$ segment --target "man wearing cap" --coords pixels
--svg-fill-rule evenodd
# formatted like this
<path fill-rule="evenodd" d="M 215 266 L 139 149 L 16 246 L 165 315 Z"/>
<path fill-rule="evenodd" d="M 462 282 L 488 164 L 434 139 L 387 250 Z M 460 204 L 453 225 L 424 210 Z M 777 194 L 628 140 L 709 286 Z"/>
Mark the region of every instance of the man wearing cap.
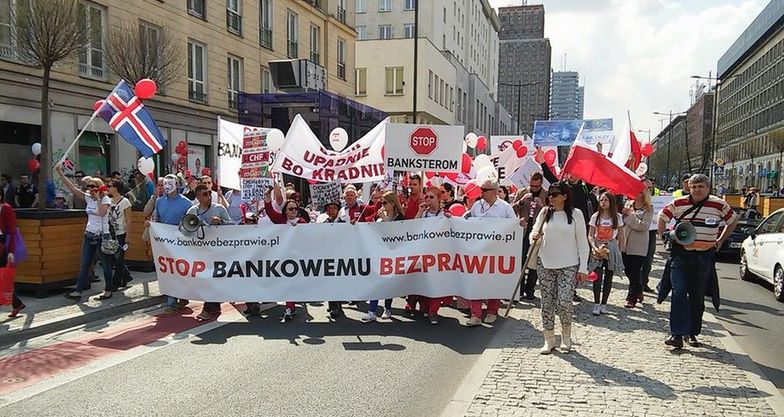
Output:
<path fill-rule="evenodd" d="M 345 222 L 354 224 L 358 221 L 364 221 L 360 218 L 365 209 L 365 205 L 359 203 L 357 198 L 358 196 L 356 187 L 350 184 L 345 187 L 344 194 L 345 206 L 340 210 L 339 217 Z"/>
<path fill-rule="evenodd" d="M 52 208 L 59 209 L 69 209 L 65 198 L 65 194 L 61 191 L 57 190 L 59 191 L 56 191 L 54 200 Z"/>
<path fill-rule="evenodd" d="M 474 204 L 471 209 L 471 219 L 480 218 L 499 218 L 518 219 L 511 205 L 498 197 L 498 189 L 500 188 L 497 180 L 492 178 L 484 181 L 481 185 L 481 199 Z M 470 300 L 471 317 L 466 325 L 470 327 L 477 326 L 482 323 L 482 302 L 485 300 Z M 496 321 L 500 304 L 500 299 L 487 299 L 487 314 L 485 318 L 485 323 L 492 323 Z"/>
<path fill-rule="evenodd" d="M 673 198 L 678 198 L 688 196 L 690 195 L 689 181 L 692 175 L 687 173 L 682 175 L 682 188 L 673 192 Z"/>

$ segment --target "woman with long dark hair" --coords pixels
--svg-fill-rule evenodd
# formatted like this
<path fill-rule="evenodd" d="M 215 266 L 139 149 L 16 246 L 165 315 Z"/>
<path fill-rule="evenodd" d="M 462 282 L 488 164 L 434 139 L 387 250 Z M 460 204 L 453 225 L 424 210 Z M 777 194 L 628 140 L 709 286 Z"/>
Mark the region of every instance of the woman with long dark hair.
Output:
<path fill-rule="evenodd" d="M 16 232 L 17 228 L 16 215 L 11 204 L 5 200 L 5 193 L 0 192 L 0 267 L 7 267 L 15 264 L 14 253 L 16 249 Z M 13 291 L 12 296 L 12 312 L 7 316 L 12 318 L 17 317 L 20 311 L 26 307 L 19 297 Z"/>
<path fill-rule="evenodd" d="M 623 272 L 623 261 L 622 254 L 625 250 L 625 238 L 623 218 L 618 212 L 616 196 L 609 192 L 603 192 L 598 196 L 599 210 L 593 214 L 589 222 L 590 228 L 588 238 L 593 254 L 589 267 L 600 277 L 593 284 L 595 306 L 591 314 L 598 315 L 607 313 L 607 304 L 612 287 L 612 283 L 614 274 Z"/>
<path fill-rule="evenodd" d="M 530 235 L 531 245 L 536 244 L 541 239 L 538 251 L 537 272 L 541 287 L 544 345 L 540 351 L 541 354 L 550 354 L 555 347 L 555 313 L 559 315 L 562 328 L 562 338 L 561 349 L 565 352 L 571 351 L 571 323 L 573 311 L 572 300 L 576 284 L 575 277 L 583 279 L 588 272 L 589 249 L 583 213 L 575 207 L 569 185 L 563 181 L 552 184 L 548 191 L 548 206 L 540 211 Z"/>

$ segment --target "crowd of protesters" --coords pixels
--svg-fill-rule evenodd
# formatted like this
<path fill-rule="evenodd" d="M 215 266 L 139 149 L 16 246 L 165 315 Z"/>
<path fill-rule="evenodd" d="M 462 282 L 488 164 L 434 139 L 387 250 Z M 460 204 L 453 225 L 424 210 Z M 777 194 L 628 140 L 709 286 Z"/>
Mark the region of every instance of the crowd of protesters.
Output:
<path fill-rule="evenodd" d="M 187 214 L 194 214 L 205 225 L 300 225 L 312 223 L 335 223 L 396 222 L 418 219 L 460 216 L 467 218 L 516 218 L 524 231 L 523 255 L 534 253 L 532 259 L 521 262 L 529 269 L 520 291 L 520 301 L 535 301 L 538 288 L 544 332 L 543 355 L 555 350 L 555 315 L 560 318 L 562 334 L 560 350 L 570 351 L 573 302 L 581 302 L 574 289 L 593 272 L 594 315 L 606 314 L 614 277 L 627 277 L 629 284 L 625 307 L 634 308 L 644 301 L 643 292 L 654 292 L 647 286 L 657 234 L 651 227 L 654 214 L 650 196 L 658 192 L 651 183 L 634 198 L 626 198 L 592 186 L 568 175 L 560 181 L 546 163 L 541 163 L 542 172 L 534 173 L 527 188 L 519 190 L 506 188 L 491 178 L 480 184 L 481 194 L 478 198 L 458 195 L 462 189 L 448 182 L 433 182 L 426 188 L 420 175 L 408 175 L 404 181 L 405 189 L 386 190 L 374 184 L 366 197 L 353 185 L 344 186 L 340 200 L 326 202 L 320 207 L 303 204 L 301 194 L 293 184 L 274 181 L 274 187 L 259 201 L 245 201 L 239 191 L 220 189 L 209 174 L 198 177 L 167 175 L 156 182 L 137 172 L 125 183 L 118 172 L 109 177 L 85 176 L 79 171 L 70 179 L 59 165 L 54 169 L 74 198 L 68 203 L 59 192 L 54 200 L 62 209 L 69 205 L 83 208 L 88 216 L 82 245 L 80 268 L 76 286 L 66 297 L 78 302 L 90 285 L 97 259 L 101 265 L 105 281 L 104 292 L 95 298 L 104 301 L 128 285 L 132 278 L 124 259 L 129 233 L 141 233 L 143 239 L 148 240 L 150 221 L 179 226 Z M 496 322 L 501 300 L 466 300 L 448 295 L 432 298 L 413 294 L 406 297 L 405 315 L 422 314 L 433 325 L 439 324 L 439 309 L 446 305 L 455 306 L 467 315 L 467 327 Z M 14 207 L 34 207 L 39 196 L 29 178 L 21 177 L 18 187 L 12 187 L 10 178 L 2 176 L 0 230 L 3 253 L 0 266 L 13 262 L 14 240 L 6 237 L 15 227 Z M 368 323 L 392 318 L 392 299 L 386 299 L 379 318 L 377 300 L 367 301 L 368 309 L 362 321 Z M 220 303 L 207 300 L 196 320 L 206 321 L 220 314 Z M 142 230 L 131 230 L 130 213 L 131 208 L 142 210 L 149 219 Z M 164 314 L 173 314 L 189 304 L 189 300 L 167 297 Z M 343 308 L 345 301 L 327 300 L 330 317 L 336 319 L 344 316 Z M 287 300 L 282 318 L 287 322 L 295 316 L 297 303 Z M 260 315 L 260 302 L 247 302 L 245 314 Z M 14 295 L 12 318 L 24 308 L 22 301 Z M 682 192 L 689 193 L 687 181 Z"/>

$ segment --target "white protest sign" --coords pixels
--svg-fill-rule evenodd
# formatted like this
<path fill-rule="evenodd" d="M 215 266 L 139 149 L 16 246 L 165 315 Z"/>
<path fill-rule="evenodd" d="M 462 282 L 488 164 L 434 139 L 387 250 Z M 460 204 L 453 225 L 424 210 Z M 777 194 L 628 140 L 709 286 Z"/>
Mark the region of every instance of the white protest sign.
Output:
<path fill-rule="evenodd" d="M 673 196 L 652 196 L 651 198 L 653 209 L 653 216 L 649 230 L 658 230 L 658 218 L 659 214 L 664 207 L 675 199 Z M 675 224 L 675 220 L 673 220 L 668 224 L 671 226 Z"/>
<path fill-rule="evenodd" d="M 241 180 L 242 190 L 242 199 L 246 201 L 263 201 L 267 191 L 273 188 L 274 184 L 272 178 L 244 178 Z"/>
<path fill-rule="evenodd" d="M 516 171 L 522 163 L 523 159 L 519 158 L 515 150 L 511 147 L 507 147 L 502 153 L 490 158 L 497 171 L 497 177 L 499 181 L 503 181 L 507 176 Z"/>
<path fill-rule="evenodd" d="M 266 133 L 271 129 L 243 125 L 223 120 L 224 119 L 218 118 L 218 146 L 217 177 L 219 184 L 223 187 L 236 190 L 242 190 L 239 173 L 242 165 L 242 154 L 243 140 L 245 128 L 258 129 Z"/>
<path fill-rule="evenodd" d="M 531 176 L 537 172 L 541 173 L 542 171 L 540 164 L 536 163 L 533 159 L 534 158 L 526 157 L 518 169 L 501 182 L 505 185 L 514 185 L 519 189 L 525 188 L 529 186 Z M 543 179 L 542 187 L 545 189 L 549 188 L 550 184 L 546 179 Z"/>
<path fill-rule="evenodd" d="M 272 166 L 273 171 L 311 180 L 322 182 L 340 181 L 342 183 L 356 183 L 382 180 L 386 172 L 382 155 L 382 148 L 384 148 L 384 128 L 389 119 L 383 121 L 364 136 L 340 152 L 333 151 L 326 149 L 315 135 L 301 115 L 297 115 L 294 120 L 278 153 Z"/>
<path fill-rule="evenodd" d="M 271 157 L 270 149 L 268 148 L 266 138 L 267 132 L 263 129 L 245 126 L 243 130 L 243 140 L 242 163 L 240 171 L 240 175 L 241 179 L 266 177 Z"/>
<path fill-rule="evenodd" d="M 226 301 L 284 301 L 363 300 L 389 298 L 414 294 L 430 297 L 457 295 L 469 299 L 502 298 L 509 297 L 519 278 L 523 234 L 517 219 L 477 219 L 471 222 L 460 218 L 428 218 L 398 222 L 321 224 L 247 226 L 207 226 L 203 235 L 181 233 L 177 227 L 155 222 L 150 227 L 150 238 L 161 292 L 171 296 L 193 300 Z"/>
<path fill-rule="evenodd" d="M 310 193 L 314 206 L 320 211 L 326 203 L 340 202 L 342 196 L 340 183 L 337 182 L 318 184 L 310 184 Z"/>
<path fill-rule="evenodd" d="M 491 136 L 491 158 L 500 156 L 505 151 L 513 147 L 515 141 L 520 140 L 525 153 L 522 158 L 535 156 L 536 148 L 531 137 L 527 135 L 520 135 L 514 136 L 506 135 L 504 136 Z M 542 146 L 542 150 L 546 153 L 550 151 L 555 154 L 556 159 L 554 165 L 559 165 L 557 146 Z"/>
<path fill-rule="evenodd" d="M 436 172 L 459 173 L 462 159 L 462 144 L 464 127 L 460 126 L 432 125 L 398 124 L 389 123 L 386 128 L 385 162 L 387 169 L 401 171 L 431 171 Z"/>

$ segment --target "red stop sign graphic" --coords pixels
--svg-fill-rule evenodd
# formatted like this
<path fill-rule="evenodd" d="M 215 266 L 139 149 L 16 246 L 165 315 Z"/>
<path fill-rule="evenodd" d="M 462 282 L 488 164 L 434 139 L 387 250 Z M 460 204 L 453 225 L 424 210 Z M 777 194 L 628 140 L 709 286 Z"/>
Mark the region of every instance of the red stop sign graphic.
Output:
<path fill-rule="evenodd" d="M 438 138 L 434 131 L 428 127 L 420 127 L 413 131 L 410 137 L 410 146 L 415 153 L 424 156 L 429 155 L 437 148 Z"/>

